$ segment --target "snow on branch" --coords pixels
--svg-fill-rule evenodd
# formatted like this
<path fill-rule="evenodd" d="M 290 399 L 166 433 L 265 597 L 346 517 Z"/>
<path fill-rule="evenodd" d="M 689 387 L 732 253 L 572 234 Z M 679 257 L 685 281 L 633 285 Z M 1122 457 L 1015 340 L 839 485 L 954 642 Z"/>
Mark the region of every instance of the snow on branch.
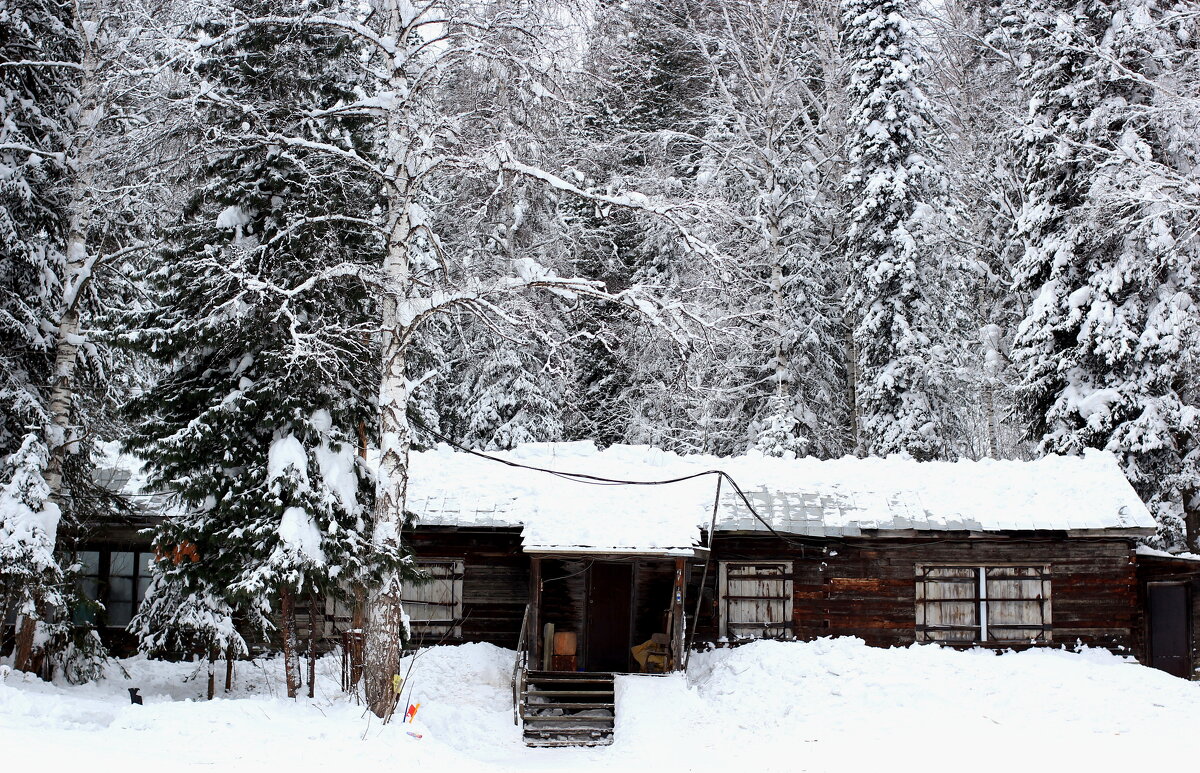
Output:
<path fill-rule="evenodd" d="M 501 152 L 492 162 L 492 168 L 511 172 L 540 181 L 556 189 L 593 202 L 647 213 L 663 219 L 679 234 L 689 250 L 720 263 L 722 256 L 712 245 L 695 234 L 683 220 L 684 209 L 681 205 L 658 203 L 644 194 L 633 192 L 618 194 L 606 194 L 583 189 L 550 172 L 518 161 Z"/>

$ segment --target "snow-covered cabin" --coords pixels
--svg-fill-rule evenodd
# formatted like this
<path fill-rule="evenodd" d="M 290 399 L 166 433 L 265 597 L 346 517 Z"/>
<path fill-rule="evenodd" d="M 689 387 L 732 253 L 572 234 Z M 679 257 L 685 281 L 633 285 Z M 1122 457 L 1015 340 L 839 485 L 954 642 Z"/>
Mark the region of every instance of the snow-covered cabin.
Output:
<path fill-rule="evenodd" d="M 487 641 L 528 652 L 531 665 L 594 671 L 624 671 L 652 667 L 676 666 L 687 648 L 766 637 L 809 639 L 824 636 L 856 636 L 882 646 L 924 641 L 996 647 L 1089 644 L 1133 651 L 1153 663 L 1155 645 L 1177 654 L 1159 666 L 1190 675 L 1195 655 L 1190 632 L 1194 594 L 1157 593 L 1164 630 L 1186 630 L 1186 643 L 1149 640 L 1152 625 L 1143 612 L 1148 589 L 1138 579 L 1137 540 L 1155 532 L 1155 523 L 1110 455 L 1098 452 L 1028 461 L 917 462 L 903 459 L 784 460 L 751 455 L 734 458 L 683 456 L 647 447 L 566 443 L 528 445 L 484 457 L 444 448 L 412 454 L 408 505 L 417 523 L 405 536 L 434 581 L 404 590 L 417 643 Z M 147 545 L 98 541 L 98 571 L 145 557 Z M 322 624 L 332 641 L 348 624 L 348 613 L 330 608 Z M 126 584 L 143 585 L 135 569 Z"/>
<path fill-rule="evenodd" d="M 598 451 L 591 443 L 527 445 L 488 459 L 445 448 L 413 455 L 408 506 L 418 519 L 408 538 L 423 561 L 442 579 L 413 592 L 409 609 L 418 635 L 428 640 L 483 640 L 528 648 L 535 664 L 554 665 L 546 626 L 575 636 L 574 659 L 563 657 L 559 666 L 597 671 L 637 670 L 632 649 L 653 639 L 666 643 L 671 664 L 689 646 L 765 637 L 798 638 L 851 635 L 881 646 L 927 641 L 1000 647 L 1083 643 L 1130 649 L 1139 641 L 1135 540 L 1154 533 L 1155 523 L 1110 456 L 1099 452 L 1029 461 L 917 462 L 905 459 L 788 460 L 749 456 L 734 458 L 682 456 L 647 447 L 617 446 Z M 530 467 L 569 473 L 565 478 Z"/>

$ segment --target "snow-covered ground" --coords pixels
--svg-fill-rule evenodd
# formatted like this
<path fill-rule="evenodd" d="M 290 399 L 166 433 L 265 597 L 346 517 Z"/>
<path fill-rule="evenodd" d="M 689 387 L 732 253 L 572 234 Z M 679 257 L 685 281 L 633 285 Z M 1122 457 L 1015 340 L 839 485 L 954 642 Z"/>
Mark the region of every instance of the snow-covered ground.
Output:
<path fill-rule="evenodd" d="M 1142 762 L 1184 760 L 1200 708 L 1200 687 L 1095 649 L 1076 654 L 1051 649 L 998 655 L 988 651 L 950 651 L 930 645 L 891 649 L 868 648 L 853 638 L 802 643 L 765 642 L 695 655 L 687 677 L 619 677 L 616 743 L 599 749 L 527 749 L 512 721 L 509 681 L 512 652 L 484 644 L 434 648 L 419 654 L 409 680 L 412 701 L 422 703 L 415 722 L 383 725 L 339 693 L 336 659 L 321 660 L 315 700 L 282 698 L 278 662 L 239 663 L 234 693 L 211 702 L 202 700 L 204 675 L 192 665 L 127 659 L 102 682 L 83 686 L 47 684 L 12 672 L 0 677 L 0 755 L 5 769 L 174 770 L 388 770 L 490 771 L 547 770 L 961 770 L 977 771 L 1077 767 L 1101 771 L 1125 769 Z M 126 689 L 139 686 L 146 705 L 130 706 Z"/>

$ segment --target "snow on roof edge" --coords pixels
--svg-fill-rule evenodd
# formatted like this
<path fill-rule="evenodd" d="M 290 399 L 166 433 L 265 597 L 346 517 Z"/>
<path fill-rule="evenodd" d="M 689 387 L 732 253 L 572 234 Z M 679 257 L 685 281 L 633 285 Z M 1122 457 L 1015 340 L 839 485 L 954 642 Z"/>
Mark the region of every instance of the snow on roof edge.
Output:
<path fill-rule="evenodd" d="M 729 473 L 775 531 L 819 537 L 859 536 L 865 531 L 1061 531 L 1144 536 L 1157 526 L 1109 453 L 1094 451 L 1071 457 L 1052 456 L 1028 462 L 1001 460 L 918 462 L 901 457 L 781 460 L 750 453 L 741 457 L 683 456 L 647 446 L 614 446 L 601 450 L 587 442 L 529 445 L 490 454 L 518 464 L 626 480 L 663 480 L 719 468 Z M 413 454 L 409 502 L 421 525 L 522 527 L 525 548 L 545 552 L 681 550 L 700 544 L 700 529 L 707 529 L 712 513 L 715 476 L 664 486 L 589 486 L 532 470 L 519 469 L 444 447 Z M 718 518 L 718 531 L 767 531 L 726 484 Z"/>

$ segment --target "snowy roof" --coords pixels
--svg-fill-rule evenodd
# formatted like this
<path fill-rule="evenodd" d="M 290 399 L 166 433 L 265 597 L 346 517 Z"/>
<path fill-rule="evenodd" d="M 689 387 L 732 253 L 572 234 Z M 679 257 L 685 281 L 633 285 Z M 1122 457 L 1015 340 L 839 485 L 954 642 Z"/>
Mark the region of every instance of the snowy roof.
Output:
<path fill-rule="evenodd" d="M 1131 536 L 1153 533 L 1155 522 L 1109 454 L 1092 450 L 1079 457 L 1048 457 L 1034 461 L 917 462 L 899 457 L 821 461 L 813 459 L 786 460 L 753 455 L 730 458 L 679 455 L 644 446 L 613 446 L 601 451 L 590 442 L 528 445 L 491 455 L 515 462 L 562 471 L 616 479 L 646 481 L 680 477 L 709 470 L 725 470 L 745 492 L 756 511 L 780 533 L 821 537 L 837 537 L 900 531 L 1106 531 Z M 717 476 L 706 476 L 661 486 L 589 485 L 542 472 L 512 467 L 445 447 L 412 454 L 408 506 L 423 526 L 522 527 L 523 545 L 528 552 L 641 552 L 690 555 L 711 521 Z M 726 483 L 722 487 L 715 528 L 720 531 L 767 531 Z"/>
<path fill-rule="evenodd" d="M 96 465 L 94 476 L 96 483 L 113 492 L 128 498 L 141 514 L 147 516 L 166 516 L 178 514 L 178 504 L 170 493 L 151 489 L 147 483 L 148 472 L 144 461 L 136 456 L 122 451 L 118 442 L 111 441 L 98 444 L 94 458 Z"/>

